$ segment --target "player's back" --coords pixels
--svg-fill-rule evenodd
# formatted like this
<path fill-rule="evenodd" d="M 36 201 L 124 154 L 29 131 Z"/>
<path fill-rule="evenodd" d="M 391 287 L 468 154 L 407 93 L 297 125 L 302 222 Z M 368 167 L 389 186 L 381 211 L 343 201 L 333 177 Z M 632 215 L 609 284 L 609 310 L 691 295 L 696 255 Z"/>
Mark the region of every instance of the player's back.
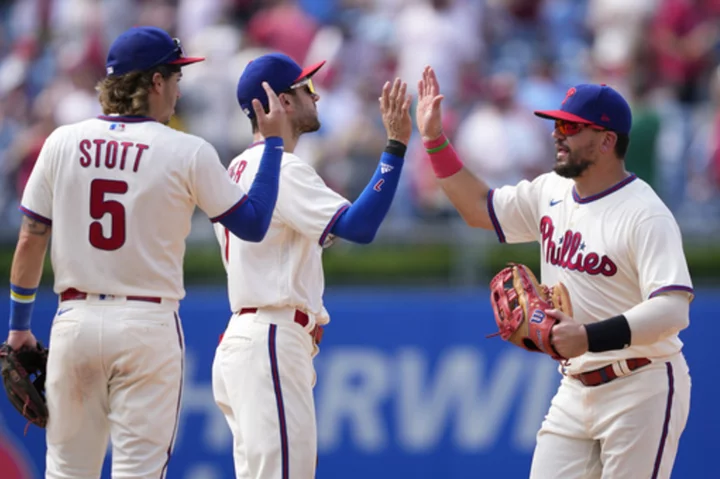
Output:
<path fill-rule="evenodd" d="M 46 156 L 46 176 L 52 196 L 52 223 L 53 227 L 52 256 L 56 293 L 72 288 L 91 293 L 122 295 L 145 295 L 179 299 L 183 298 L 182 267 L 186 238 L 190 231 L 195 202 L 193 195 L 193 159 L 201 148 L 213 148 L 200 138 L 180 132 L 148 118 L 101 117 L 58 128 L 48 140 L 52 142 Z"/>

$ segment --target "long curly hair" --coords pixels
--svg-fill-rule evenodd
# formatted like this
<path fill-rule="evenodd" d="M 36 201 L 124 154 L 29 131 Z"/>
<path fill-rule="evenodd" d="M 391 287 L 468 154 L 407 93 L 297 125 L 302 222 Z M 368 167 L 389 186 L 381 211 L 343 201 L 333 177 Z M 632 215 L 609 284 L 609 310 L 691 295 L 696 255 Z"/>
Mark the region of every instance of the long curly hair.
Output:
<path fill-rule="evenodd" d="M 123 75 L 106 77 L 97 83 L 96 90 L 99 94 L 99 101 L 104 114 L 135 115 L 147 115 L 149 111 L 149 92 L 152 85 L 152 79 L 155 73 L 160 73 L 163 78 L 168 79 L 172 74 L 180 71 L 180 67 L 173 65 L 161 65 L 152 69 L 144 71 L 134 71 Z"/>

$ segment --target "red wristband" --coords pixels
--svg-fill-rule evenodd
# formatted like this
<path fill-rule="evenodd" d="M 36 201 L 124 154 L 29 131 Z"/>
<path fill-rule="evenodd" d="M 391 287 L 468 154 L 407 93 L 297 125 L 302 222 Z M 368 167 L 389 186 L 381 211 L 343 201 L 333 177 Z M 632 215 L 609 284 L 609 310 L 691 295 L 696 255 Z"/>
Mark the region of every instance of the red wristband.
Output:
<path fill-rule="evenodd" d="M 443 133 L 439 138 L 432 140 L 423 142 L 430 159 L 436 177 L 443 178 L 449 177 L 455 174 L 463 168 L 463 164 L 458 157 L 448 138 Z"/>

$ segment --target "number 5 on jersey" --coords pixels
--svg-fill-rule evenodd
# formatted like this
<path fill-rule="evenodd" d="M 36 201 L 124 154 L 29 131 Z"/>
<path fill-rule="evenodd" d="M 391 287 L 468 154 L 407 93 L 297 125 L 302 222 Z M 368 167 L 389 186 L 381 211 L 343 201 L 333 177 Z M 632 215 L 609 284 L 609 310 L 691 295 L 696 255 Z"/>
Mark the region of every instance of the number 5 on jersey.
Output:
<path fill-rule="evenodd" d="M 96 220 L 91 223 L 89 229 L 89 240 L 91 245 L 101 250 L 112 251 L 116 250 L 123 246 L 126 240 L 126 213 L 123 204 L 116 200 L 107 199 L 105 195 L 112 194 L 119 195 L 127 193 L 129 185 L 125 181 L 102 179 L 96 179 L 91 182 L 90 189 L 90 216 Z M 109 235 L 105 234 L 101 220 L 105 214 L 110 214 L 110 222 Z"/>

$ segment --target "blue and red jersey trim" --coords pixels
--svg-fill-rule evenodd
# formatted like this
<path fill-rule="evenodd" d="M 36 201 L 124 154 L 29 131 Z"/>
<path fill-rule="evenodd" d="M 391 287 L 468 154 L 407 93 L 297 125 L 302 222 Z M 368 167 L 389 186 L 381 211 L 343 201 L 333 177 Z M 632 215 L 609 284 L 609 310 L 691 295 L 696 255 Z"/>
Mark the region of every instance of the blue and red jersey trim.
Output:
<path fill-rule="evenodd" d="M 323 246 L 327 237 L 330 233 L 335 224 L 343 213 L 348 209 L 349 209 L 350 205 L 344 205 L 338 209 L 324 230 L 319 240 L 319 246 Z"/>
<path fill-rule="evenodd" d="M 36 213 L 27 208 L 23 206 L 20 206 L 19 209 L 22 213 L 31 218 L 35 220 L 45 224 L 52 227 L 52 220 Z"/>
<path fill-rule="evenodd" d="M 572 196 L 575 202 L 581 204 L 586 204 L 598 200 L 615 192 L 637 179 L 636 174 L 632 174 L 626 178 L 618 183 L 603 191 L 594 195 L 585 198 L 581 198 L 577 192 L 574 185 L 572 191 Z"/>
<path fill-rule="evenodd" d="M 225 212 L 218 216 L 209 219 L 213 223 L 218 222 L 230 215 L 247 201 L 248 197 L 247 195 L 243 195 L 242 198 Z"/>
<path fill-rule="evenodd" d="M 650 299 L 658 295 L 669 292 L 678 291 L 689 293 L 690 295 L 694 295 L 694 291 L 692 287 L 681 285 L 670 285 L 658 289 L 652 292 L 649 296 Z"/>
<path fill-rule="evenodd" d="M 494 189 L 490 189 L 488 193 L 487 198 L 487 207 L 489 216 L 500 243 L 506 243 L 506 238 L 498 219 L 496 213 L 494 209 L 493 199 L 494 193 Z"/>

